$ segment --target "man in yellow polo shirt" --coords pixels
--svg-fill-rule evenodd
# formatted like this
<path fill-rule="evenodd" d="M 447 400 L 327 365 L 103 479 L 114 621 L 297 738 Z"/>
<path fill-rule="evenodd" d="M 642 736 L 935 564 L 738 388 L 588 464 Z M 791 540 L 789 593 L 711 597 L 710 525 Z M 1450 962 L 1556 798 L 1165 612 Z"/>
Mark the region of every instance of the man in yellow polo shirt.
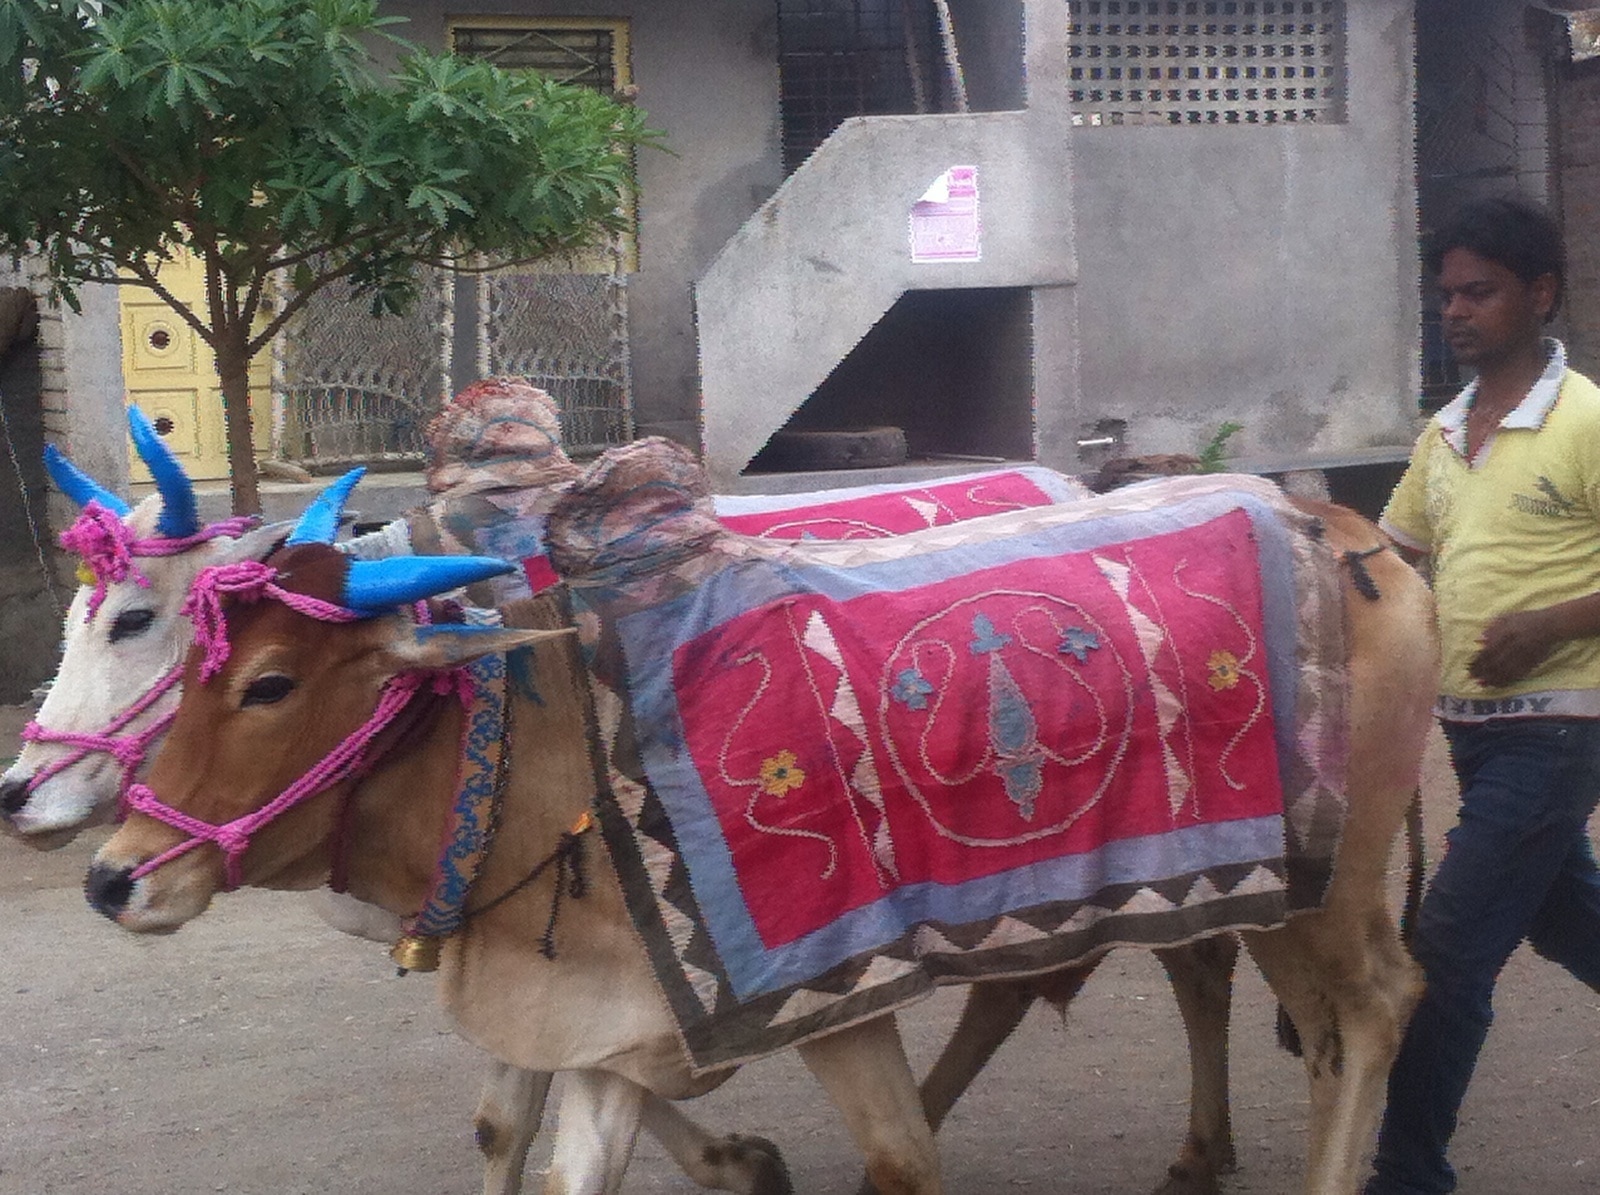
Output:
<path fill-rule="evenodd" d="M 1367 1195 L 1433 1195 L 1457 1188 L 1445 1151 L 1492 1017 L 1492 992 L 1502 967 L 1521 941 L 1600 991 L 1600 877 L 1586 827 L 1600 797 L 1600 387 L 1566 366 L 1564 347 L 1543 334 L 1561 299 L 1565 271 L 1560 232 L 1544 211 L 1518 199 L 1471 203 L 1427 241 L 1425 263 L 1437 280 L 1445 338 L 1456 360 L 1476 371 L 1475 381 L 1428 423 L 1383 516 L 1382 526 L 1409 555 L 1431 559 L 1444 664 L 1438 709 L 1461 788 L 1460 814 L 1422 904 L 1413 947 L 1428 983 L 1390 1076 L 1387 1108 Z"/>

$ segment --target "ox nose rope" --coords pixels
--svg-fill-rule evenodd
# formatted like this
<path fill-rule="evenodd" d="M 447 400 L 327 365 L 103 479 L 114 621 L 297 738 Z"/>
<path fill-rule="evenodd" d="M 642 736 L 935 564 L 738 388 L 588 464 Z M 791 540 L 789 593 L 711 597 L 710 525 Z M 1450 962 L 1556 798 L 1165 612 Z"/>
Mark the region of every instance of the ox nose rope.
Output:
<path fill-rule="evenodd" d="M 30 794 L 45 782 L 94 753 L 103 753 L 112 757 L 123 770 L 118 791 L 118 821 L 125 816 L 129 792 L 134 776 L 142 765 L 152 743 L 167 731 L 176 716 L 175 708 L 157 718 L 141 730 L 125 734 L 119 733 L 153 706 L 182 679 L 181 665 L 169 671 L 139 698 L 98 732 L 77 732 L 53 730 L 31 720 L 22 730 L 21 741 L 72 746 L 75 750 L 36 771 L 28 780 L 25 790 Z"/>
<path fill-rule="evenodd" d="M 192 535 L 180 538 L 138 537 L 121 518 L 92 498 L 74 523 L 58 537 L 63 548 L 80 556 L 80 580 L 95 587 L 88 601 L 87 619 L 92 620 L 111 585 L 131 578 L 144 589 L 151 584 L 138 570 L 134 558 L 179 555 L 215 538 L 239 536 L 260 523 L 256 516 L 237 516 L 215 522 Z M 25 791 L 30 794 L 55 776 L 95 753 L 109 754 L 123 769 L 118 790 L 118 821 L 126 815 L 129 790 L 153 743 L 167 731 L 175 717 L 175 709 L 157 718 L 140 731 L 121 733 L 178 685 L 183 671 L 180 663 L 162 676 L 146 691 L 98 732 L 63 731 L 30 720 L 21 733 L 22 742 L 65 745 L 76 749 L 36 771 L 28 780 Z"/>

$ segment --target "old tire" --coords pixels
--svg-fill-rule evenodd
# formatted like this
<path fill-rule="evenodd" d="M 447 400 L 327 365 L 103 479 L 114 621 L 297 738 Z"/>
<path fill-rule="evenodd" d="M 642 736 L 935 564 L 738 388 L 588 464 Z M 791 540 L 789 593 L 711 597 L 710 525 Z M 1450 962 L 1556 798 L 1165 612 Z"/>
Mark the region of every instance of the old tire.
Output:
<path fill-rule="evenodd" d="M 792 471 L 858 469 L 893 466 L 905 463 L 907 456 L 906 436 L 902 428 L 893 425 L 853 429 L 807 430 L 782 430 L 774 434 L 768 443 L 752 462 L 753 469 L 770 471 Z"/>

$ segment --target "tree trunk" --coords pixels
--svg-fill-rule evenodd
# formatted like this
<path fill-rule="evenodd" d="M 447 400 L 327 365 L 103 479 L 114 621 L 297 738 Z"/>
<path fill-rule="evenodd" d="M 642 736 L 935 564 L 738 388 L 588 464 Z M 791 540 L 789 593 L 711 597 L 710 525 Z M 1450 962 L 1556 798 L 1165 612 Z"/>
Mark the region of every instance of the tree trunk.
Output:
<path fill-rule="evenodd" d="M 223 396 L 233 515 L 260 514 L 261 510 L 249 395 L 249 359 L 243 346 L 249 329 L 242 329 L 238 337 L 225 333 L 220 336 L 215 355 Z"/>

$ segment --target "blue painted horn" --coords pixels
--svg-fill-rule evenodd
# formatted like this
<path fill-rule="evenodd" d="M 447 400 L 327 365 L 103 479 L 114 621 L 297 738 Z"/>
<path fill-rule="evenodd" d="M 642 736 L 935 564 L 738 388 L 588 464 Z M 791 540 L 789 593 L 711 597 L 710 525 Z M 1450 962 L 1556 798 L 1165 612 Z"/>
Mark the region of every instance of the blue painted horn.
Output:
<path fill-rule="evenodd" d="M 181 539 L 194 534 L 200 529 L 196 499 L 192 483 L 178 461 L 142 410 L 131 404 L 127 409 L 129 428 L 137 452 L 149 470 L 163 499 L 162 511 L 157 523 L 157 533 L 165 538 Z"/>
<path fill-rule="evenodd" d="M 285 546 L 313 543 L 332 544 L 337 535 L 345 504 L 351 491 L 367 472 L 364 466 L 349 471 L 325 488 L 306 510 L 285 542 Z"/>
<path fill-rule="evenodd" d="M 350 560 L 340 604 L 361 615 L 374 616 L 398 607 L 494 576 L 515 571 L 516 565 L 500 558 L 463 556 L 449 557 L 406 556 L 372 561 Z"/>
<path fill-rule="evenodd" d="M 131 505 L 95 481 L 74 464 L 52 444 L 47 444 L 44 450 L 44 462 L 48 473 L 57 487 L 80 507 L 85 506 L 92 499 L 122 518 L 131 512 Z"/>

